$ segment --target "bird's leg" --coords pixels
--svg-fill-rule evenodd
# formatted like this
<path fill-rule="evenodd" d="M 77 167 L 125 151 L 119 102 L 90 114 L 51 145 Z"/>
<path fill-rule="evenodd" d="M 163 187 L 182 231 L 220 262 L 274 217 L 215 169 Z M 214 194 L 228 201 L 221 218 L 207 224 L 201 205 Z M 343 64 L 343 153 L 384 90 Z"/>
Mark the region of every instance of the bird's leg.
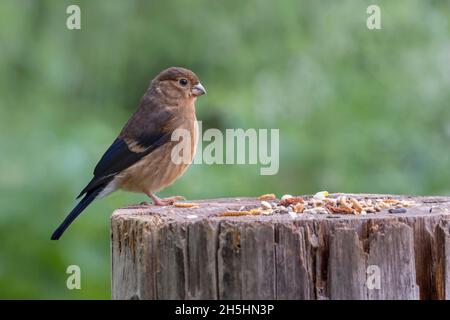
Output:
<path fill-rule="evenodd" d="M 152 200 L 154 205 L 158 206 L 162 206 L 171 205 L 177 201 L 182 200 L 186 200 L 184 197 L 180 196 L 174 196 L 166 198 L 160 198 L 151 192 L 147 193 L 147 194 Z"/>

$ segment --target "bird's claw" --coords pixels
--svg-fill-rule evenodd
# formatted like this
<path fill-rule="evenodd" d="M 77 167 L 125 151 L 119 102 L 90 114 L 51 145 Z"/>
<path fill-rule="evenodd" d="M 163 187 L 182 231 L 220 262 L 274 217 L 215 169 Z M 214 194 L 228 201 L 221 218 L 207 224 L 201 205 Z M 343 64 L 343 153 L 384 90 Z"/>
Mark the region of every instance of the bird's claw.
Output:
<path fill-rule="evenodd" d="M 158 199 L 160 198 L 154 199 L 153 200 L 153 204 L 159 206 L 163 206 L 172 205 L 177 201 L 185 201 L 186 199 L 185 197 L 181 196 L 173 196 L 171 197 L 166 198 Z"/>
<path fill-rule="evenodd" d="M 181 200 L 185 200 L 187 199 L 181 196 L 174 196 L 166 198 L 160 198 L 158 197 L 153 193 L 150 192 L 146 194 L 152 199 L 153 205 L 158 206 L 165 206 L 172 205 L 177 201 Z"/>

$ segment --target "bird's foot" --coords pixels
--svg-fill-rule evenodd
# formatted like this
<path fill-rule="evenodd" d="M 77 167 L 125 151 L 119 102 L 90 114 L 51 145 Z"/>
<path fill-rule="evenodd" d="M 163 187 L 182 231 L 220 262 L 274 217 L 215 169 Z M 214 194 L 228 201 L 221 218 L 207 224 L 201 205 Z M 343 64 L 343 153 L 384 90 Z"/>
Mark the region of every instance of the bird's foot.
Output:
<path fill-rule="evenodd" d="M 144 206 L 150 206 L 151 204 L 145 201 L 144 201 L 140 203 L 139 204 L 139 205 Z"/>
<path fill-rule="evenodd" d="M 173 205 L 176 201 L 185 200 L 187 199 L 182 196 L 174 196 L 166 198 L 160 198 L 153 194 L 150 195 L 154 205 L 158 206 L 162 206 Z"/>

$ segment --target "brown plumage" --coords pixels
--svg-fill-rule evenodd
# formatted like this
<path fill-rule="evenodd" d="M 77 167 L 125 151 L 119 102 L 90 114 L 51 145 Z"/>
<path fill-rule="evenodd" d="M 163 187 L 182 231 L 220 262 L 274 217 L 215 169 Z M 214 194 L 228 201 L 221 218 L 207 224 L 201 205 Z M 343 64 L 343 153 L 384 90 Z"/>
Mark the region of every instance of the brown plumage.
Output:
<path fill-rule="evenodd" d="M 197 97 L 206 93 L 198 78 L 192 71 L 178 67 L 172 67 L 161 72 L 150 84 L 142 99 L 138 108 L 122 129 L 118 137 L 106 152 L 95 168 L 93 178 L 80 194 L 83 198 L 53 234 L 51 239 L 58 239 L 74 219 L 93 201 L 119 189 L 147 194 L 152 200 L 155 205 L 168 205 L 183 197 L 172 197 L 160 200 L 154 193 L 168 186 L 184 173 L 194 157 L 198 135 L 196 126 L 195 103 Z M 188 135 L 190 144 L 189 153 L 181 164 L 172 160 L 172 149 L 181 142 L 172 140 L 172 135 L 176 129 L 183 129 Z"/>

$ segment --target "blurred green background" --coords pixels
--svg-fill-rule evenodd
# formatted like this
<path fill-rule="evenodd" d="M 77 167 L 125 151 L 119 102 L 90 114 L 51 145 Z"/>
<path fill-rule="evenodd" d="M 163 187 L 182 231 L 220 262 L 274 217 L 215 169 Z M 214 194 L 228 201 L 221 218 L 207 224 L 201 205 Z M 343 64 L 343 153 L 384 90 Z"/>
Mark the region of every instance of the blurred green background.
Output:
<path fill-rule="evenodd" d="M 182 194 L 191 199 L 233 196 L 256 196 L 264 193 L 301 194 L 319 191 L 450 195 L 450 2 L 445 0 L 347 1 L 237 1 L 118 1 L 31 1 L 1 0 L 0 7 L 0 298 L 110 298 L 109 214 L 116 208 L 146 200 L 145 196 L 119 192 L 93 204 L 72 226 L 59 243 L 49 241 L 50 234 L 76 202 L 74 198 L 89 180 L 94 166 L 136 107 L 149 82 L 160 70 L 174 65 L 187 67 L 197 72 L 209 93 L 197 102 L 198 117 L 207 128 L 280 128 L 280 172 L 273 176 L 259 176 L 259 166 L 240 165 L 195 165 L 162 195 Z M 369 31 L 366 26 L 366 7 L 374 2 L 382 9 L 382 30 Z M 66 267 L 72 264 L 80 265 L 82 272 L 82 290 L 66 289 Z M 80 4 L 82 30 L 66 29 L 66 6 Z"/>

